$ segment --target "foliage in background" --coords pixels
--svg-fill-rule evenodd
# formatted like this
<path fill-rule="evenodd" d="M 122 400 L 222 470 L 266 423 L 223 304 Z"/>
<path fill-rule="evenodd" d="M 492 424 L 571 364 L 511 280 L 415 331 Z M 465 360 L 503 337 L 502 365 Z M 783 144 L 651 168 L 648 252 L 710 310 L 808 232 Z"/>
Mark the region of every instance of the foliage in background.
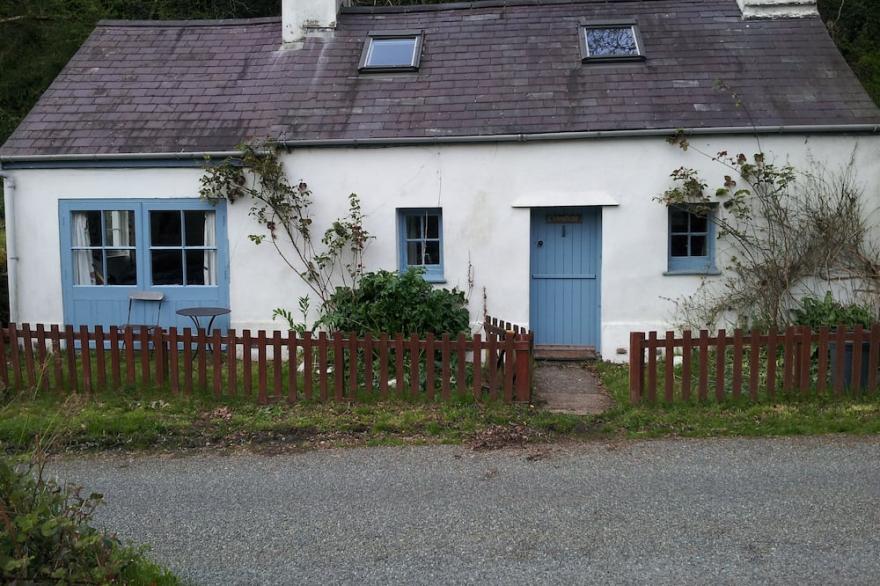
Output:
<path fill-rule="evenodd" d="M 423 278 L 421 270 L 411 268 L 405 273 L 382 271 L 364 274 L 357 288 L 339 288 L 335 293 L 321 321 L 334 330 L 363 334 L 398 333 L 423 335 L 427 333 L 440 334 L 445 333 L 454 334 L 467 332 L 469 328 L 469 315 L 465 293 L 456 289 L 435 288 Z"/>
<path fill-rule="evenodd" d="M 838 47 L 875 102 L 880 104 L 880 3 L 875 0 L 818 0 L 819 10 L 830 32 Z"/>
<path fill-rule="evenodd" d="M 722 185 L 712 189 L 696 169 L 683 167 L 672 172 L 674 185 L 657 199 L 665 205 L 689 204 L 696 213 L 704 214 L 717 226 L 718 237 L 727 246 L 723 276 L 717 281 L 706 281 L 696 293 L 677 300 L 680 324 L 689 327 L 714 327 L 731 313 L 738 324 L 783 327 L 791 322 L 791 310 L 798 306 L 798 299 L 817 281 L 825 288 L 833 281 L 880 299 L 880 252 L 870 237 L 864 208 L 869 201 L 856 179 L 853 158 L 844 169 L 829 171 L 816 162 L 809 170 L 797 170 L 789 165 L 776 165 L 762 151 L 750 156 L 725 152 L 710 155 L 692 145 L 681 132 L 668 141 L 684 150 L 690 149 L 722 166 L 727 172 Z"/>
<path fill-rule="evenodd" d="M 266 232 L 248 236 L 257 246 L 268 240 L 287 267 L 306 283 L 320 301 L 322 308 L 332 307 L 337 288 L 355 288 L 364 270 L 363 255 L 368 242 L 372 237 L 365 229 L 359 198 L 354 193 L 348 196 L 349 207 L 346 215 L 333 221 L 324 232 L 319 244 L 315 242 L 311 213 L 312 193 L 305 182 L 301 181 L 294 186 L 289 183 L 276 147 L 272 143 L 240 144 L 242 154 L 239 159 L 227 159 L 219 165 L 207 168 L 201 179 L 200 196 L 210 201 L 227 201 L 231 204 L 246 197 L 251 200 L 250 214 Z M 286 309 L 275 309 L 275 316 L 280 316 L 292 324 L 292 314 Z M 300 299 L 300 310 L 304 302 Z"/>
<path fill-rule="evenodd" d="M 37 454 L 27 466 L 16 467 L 7 458 L 0 458 L 0 565 L 0 577 L 4 583 L 139 584 L 177 584 L 176 578 L 144 559 L 140 551 L 122 545 L 118 538 L 91 527 L 92 515 L 104 497 L 96 492 L 83 497 L 81 487 L 48 480 L 44 476 L 45 457 Z"/>
<path fill-rule="evenodd" d="M 838 325 L 854 326 L 858 324 L 868 328 L 877 321 L 877 312 L 868 306 L 859 304 L 843 304 L 833 299 L 832 294 L 829 290 L 821 300 L 814 297 L 807 297 L 801 300 L 801 306 L 793 311 L 796 325 L 808 326 L 815 331 L 821 327 L 834 327 Z"/>

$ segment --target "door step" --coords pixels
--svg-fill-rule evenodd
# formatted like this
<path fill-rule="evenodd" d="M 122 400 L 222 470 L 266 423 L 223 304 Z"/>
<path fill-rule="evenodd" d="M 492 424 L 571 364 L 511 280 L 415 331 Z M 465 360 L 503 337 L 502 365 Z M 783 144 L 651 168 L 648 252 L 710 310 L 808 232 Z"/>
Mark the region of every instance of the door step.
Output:
<path fill-rule="evenodd" d="M 543 345 L 534 347 L 534 356 L 536 360 L 557 361 L 596 361 L 599 357 L 594 347 L 588 346 Z"/>

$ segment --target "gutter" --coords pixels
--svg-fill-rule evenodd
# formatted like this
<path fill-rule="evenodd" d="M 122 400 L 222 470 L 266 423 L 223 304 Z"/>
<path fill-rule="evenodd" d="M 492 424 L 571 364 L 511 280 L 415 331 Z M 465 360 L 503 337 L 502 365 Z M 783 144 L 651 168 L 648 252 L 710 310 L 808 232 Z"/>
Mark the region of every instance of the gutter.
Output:
<path fill-rule="evenodd" d="M 0 166 L 0 176 L 4 181 L 4 200 L 7 258 L 7 268 L 10 322 L 15 324 L 18 320 L 17 268 L 19 260 L 16 243 L 15 207 L 15 181 L 12 175 L 3 171 Z"/>
<path fill-rule="evenodd" d="M 669 137 L 679 133 L 690 136 L 821 134 L 880 134 L 880 124 L 841 124 L 837 125 L 765 126 L 746 127 L 677 128 L 594 131 L 455 136 L 343 138 L 337 139 L 294 139 L 277 141 L 279 145 L 288 149 L 305 148 L 380 147 L 457 144 L 520 143 L 551 141 L 628 138 Z M 108 166 L 125 167 L 125 163 L 139 161 L 156 167 L 179 166 L 198 167 L 204 165 L 205 160 L 235 158 L 241 155 L 240 150 L 220 151 L 166 152 L 86 154 L 22 155 L 0 157 L 0 161 L 6 164 L 7 169 L 22 168 L 64 168 L 76 166 L 81 167 L 97 167 Z"/>

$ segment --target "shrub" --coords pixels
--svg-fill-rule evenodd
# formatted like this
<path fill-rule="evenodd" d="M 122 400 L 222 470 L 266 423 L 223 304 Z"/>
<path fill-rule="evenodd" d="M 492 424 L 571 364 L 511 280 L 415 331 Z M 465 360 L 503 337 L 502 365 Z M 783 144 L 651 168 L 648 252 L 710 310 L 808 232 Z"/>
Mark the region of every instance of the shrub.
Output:
<path fill-rule="evenodd" d="M 175 584 L 175 578 L 143 558 L 138 550 L 123 546 L 117 538 L 91 527 L 88 523 L 103 497 L 95 492 L 83 498 L 80 487 L 43 480 L 41 465 L 19 468 L 0 458 L 0 566 L 0 579 L 5 583 L 139 584 Z"/>
<path fill-rule="evenodd" d="M 321 322 L 335 330 L 364 334 L 397 333 L 423 335 L 427 333 L 440 334 L 444 333 L 457 334 L 469 330 L 469 315 L 465 293 L 456 289 L 435 288 L 423 279 L 421 270 L 411 269 L 402 274 L 385 271 L 364 274 L 357 288 L 338 288 L 326 308 Z"/>
<path fill-rule="evenodd" d="M 801 300 L 801 307 L 794 310 L 795 321 L 799 325 L 810 326 L 813 330 L 822 327 L 834 327 L 840 325 L 850 326 L 861 325 L 868 328 L 876 321 L 870 307 L 857 304 L 843 304 L 833 299 L 830 290 L 822 300 L 811 297 L 807 297 Z"/>

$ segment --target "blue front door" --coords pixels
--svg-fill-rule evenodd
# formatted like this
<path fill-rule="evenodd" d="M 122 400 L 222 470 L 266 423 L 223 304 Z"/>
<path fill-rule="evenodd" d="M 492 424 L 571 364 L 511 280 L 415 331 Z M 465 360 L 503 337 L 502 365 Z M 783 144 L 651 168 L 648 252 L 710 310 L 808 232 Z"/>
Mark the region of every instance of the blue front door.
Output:
<path fill-rule="evenodd" d="M 596 207 L 584 208 L 536 208 L 531 211 L 531 252 L 530 325 L 537 345 L 564 345 L 592 347 L 599 351 L 600 326 L 601 210 Z"/>
<path fill-rule="evenodd" d="M 181 199 L 98 199 L 62 200 L 59 205 L 64 319 L 66 324 L 110 327 L 126 323 L 186 327 L 193 326 L 189 319 L 177 315 L 176 310 L 186 307 L 229 307 L 226 225 L 226 208 L 224 203 L 216 205 L 194 198 Z M 163 293 L 162 302 L 131 298 L 137 292 Z M 215 326 L 224 329 L 229 326 L 227 317 L 217 319 Z"/>

